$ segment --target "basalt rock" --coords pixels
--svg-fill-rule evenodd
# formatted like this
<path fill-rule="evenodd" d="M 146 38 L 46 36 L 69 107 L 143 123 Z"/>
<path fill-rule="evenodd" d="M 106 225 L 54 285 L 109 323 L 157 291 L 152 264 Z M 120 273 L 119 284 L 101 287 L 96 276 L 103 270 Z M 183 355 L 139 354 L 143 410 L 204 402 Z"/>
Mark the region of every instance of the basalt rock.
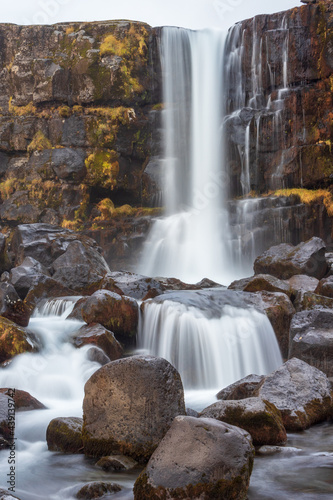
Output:
<path fill-rule="evenodd" d="M 288 283 L 273 276 L 266 274 L 259 274 L 249 278 L 247 278 L 234 282 L 227 288 L 237 290 L 242 290 L 248 292 L 253 292 L 253 293 L 261 291 L 275 292 L 284 293 L 290 297 L 292 293 L 291 289 Z"/>
<path fill-rule="evenodd" d="M 296 298 L 294 302 L 294 306 L 297 312 L 307 310 L 311 310 L 321 308 L 333 308 L 333 298 L 326 297 L 315 293 L 309 292 L 303 292 L 301 291 L 297 293 Z"/>
<path fill-rule="evenodd" d="M 24 300 L 31 287 L 37 285 L 43 276 L 50 276 L 50 275 L 46 267 L 45 267 L 36 260 L 31 257 L 26 257 L 20 266 L 15 267 L 11 269 L 9 277 L 9 282 L 13 285 L 19 296 L 23 300 Z"/>
<path fill-rule="evenodd" d="M 133 273 L 119 272 L 112 272 L 106 275 L 101 285 L 101 288 L 119 293 L 119 289 L 120 293 L 136 299 L 141 300 L 151 291 L 155 290 L 157 294 L 162 293 L 162 288 L 159 282 L 155 279 Z"/>
<path fill-rule="evenodd" d="M 123 353 L 123 349 L 119 342 L 115 338 L 113 333 L 105 328 L 99 324 L 91 324 L 82 327 L 76 332 L 72 335 L 72 343 L 77 347 L 79 347 L 92 344 L 102 349 L 102 350 L 107 356 L 109 360 L 113 361 L 118 359 L 122 357 Z"/>

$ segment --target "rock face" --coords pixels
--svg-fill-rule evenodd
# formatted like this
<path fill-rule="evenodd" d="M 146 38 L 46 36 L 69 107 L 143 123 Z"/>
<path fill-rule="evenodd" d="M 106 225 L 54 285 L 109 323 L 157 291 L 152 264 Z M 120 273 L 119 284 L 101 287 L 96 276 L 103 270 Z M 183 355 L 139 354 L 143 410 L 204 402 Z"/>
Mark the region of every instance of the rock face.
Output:
<path fill-rule="evenodd" d="M 182 383 L 179 374 L 165 359 L 148 356 L 134 356 L 128 358 L 112 362 L 95 372 L 85 385 L 85 396 L 83 404 L 84 420 L 83 435 L 85 454 L 99 457 L 119 453 L 130 456 L 141 462 L 147 462 L 149 458 L 169 428 L 176 415 L 185 415 L 185 409 Z"/>
<path fill-rule="evenodd" d="M 71 417 L 69 418 L 56 418 L 51 421 L 47 427 L 46 436 L 49 451 L 58 451 L 72 453 L 83 453 L 82 429 L 83 419 L 75 417 Z"/>
<path fill-rule="evenodd" d="M 320 238 L 314 237 L 312 239 L 295 247 L 288 244 L 282 244 L 271 248 L 262 255 L 257 258 L 254 264 L 254 270 L 256 274 L 265 273 L 271 274 L 281 279 L 287 279 L 299 274 L 305 274 L 320 279 L 324 277 L 328 269 L 325 254 L 326 249 L 325 244 Z"/>
<path fill-rule="evenodd" d="M 324 309 L 299 312 L 293 318 L 290 329 L 290 338 L 289 357 L 296 357 L 302 360 L 324 372 L 329 377 L 333 377 L 333 309 L 324 310 Z"/>
<path fill-rule="evenodd" d="M 236 427 L 208 418 L 197 418 L 178 416 L 174 421 L 171 428 L 166 435 L 149 461 L 147 467 L 138 478 L 134 486 L 134 498 L 138 500 L 152 498 L 156 499 L 197 498 L 205 500 L 222 498 L 226 500 L 236 499 L 241 500 L 246 499 L 253 462 L 253 449 L 249 434 Z"/>

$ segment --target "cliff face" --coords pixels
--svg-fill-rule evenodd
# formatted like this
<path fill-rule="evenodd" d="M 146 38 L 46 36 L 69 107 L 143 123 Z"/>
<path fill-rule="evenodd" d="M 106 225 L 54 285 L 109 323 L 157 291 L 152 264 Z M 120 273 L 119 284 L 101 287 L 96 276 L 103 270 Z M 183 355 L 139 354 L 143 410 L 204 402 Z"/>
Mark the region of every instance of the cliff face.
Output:
<path fill-rule="evenodd" d="M 132 206 L 149 205 L 154 185 L 151 179 L 144 171 L 159 142 L 152 139 L 152 131 L 158 122 L 160 97 L 160 69 L 155 32 L 146 24 L 122 21 L 59 24 L 52 26 L 32 26 L 0 25 L 0 191 L 1 195 L 0 216 L 4 222 L 47 222 L 80 229 L 87 219 L 98 224 L 114 211 L 114 205 L 128 204 Z"/>
<path fill-rule="evenodd" d="M 261 193 L 283 187 L 288 188 L 302 187 L 312 189 L 331 186 L 333 181 L 332 141 L 333 130 L 333 6 L 331 2 L 323 2 L 307 5 L 278 14 L 258 16 L 238 24 L 230 31 L 227 43 L 228 63 L 227 98 L 230 117 L 227 123 L 229 138 L 229 163 L 232 179 L 231 184 L 233 194 L 245 194 L 251 190 Z"/>

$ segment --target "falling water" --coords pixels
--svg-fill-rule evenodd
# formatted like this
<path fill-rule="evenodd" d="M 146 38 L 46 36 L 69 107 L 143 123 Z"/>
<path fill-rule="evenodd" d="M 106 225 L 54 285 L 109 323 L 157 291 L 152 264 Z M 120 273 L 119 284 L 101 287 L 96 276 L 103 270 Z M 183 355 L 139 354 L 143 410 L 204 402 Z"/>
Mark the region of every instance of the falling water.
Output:
<path fill-rule="evenodd" d="M 218 31 L 208 30 L 196 32 L 175 28 L 162 28 L 161 53 L 163 71 L 164 99 L 166 106 L 164 113 L 165 145 L 165 191 L 164 196 L 167 217 L 156 220 L 146 244 L 141 269 L 142 273 L 148 275 L 174 276 L 188 282 L 196 282 L 205 277 L 225 283 L 234 278 L 231 255 L 227 241 L 229 232 L 228 219 L 225 203 L 225 177 L 223 156 L 222 130 L 223 114 L 222 106 L 223 90 L 223 72 L 224 34 Z"/>

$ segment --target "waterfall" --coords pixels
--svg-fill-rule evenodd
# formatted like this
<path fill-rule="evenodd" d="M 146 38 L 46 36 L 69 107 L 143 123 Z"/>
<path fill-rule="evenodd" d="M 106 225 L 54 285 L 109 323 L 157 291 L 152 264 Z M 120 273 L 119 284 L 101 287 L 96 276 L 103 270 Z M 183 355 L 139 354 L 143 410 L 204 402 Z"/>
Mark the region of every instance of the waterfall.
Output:
<path fill-rule="evenodd" d="M 235 271 L 232 267 L 232 254 L 230 250 L 228 216 L 226 208 L 226 177 L 224 167 L 224 150 L 222 129 L 223 123 L 223 60 L 225 35 L 220 31 L 206 30 L 195 32 L 177 28 L 163 28 L 161 39 L 161 57 L 163 72 L 163 89 L 166 108 L 164 112 L 164 159 L 165 169 L 164 198 L 166 209 L 166 217 L 156 220 L 145 246 L 140 270 L 143 274 L 154 276 L 176 277 L 188 282 L 196 282 L 205 277 L 224 283 L 230 282 L 235 276 Z"/>

